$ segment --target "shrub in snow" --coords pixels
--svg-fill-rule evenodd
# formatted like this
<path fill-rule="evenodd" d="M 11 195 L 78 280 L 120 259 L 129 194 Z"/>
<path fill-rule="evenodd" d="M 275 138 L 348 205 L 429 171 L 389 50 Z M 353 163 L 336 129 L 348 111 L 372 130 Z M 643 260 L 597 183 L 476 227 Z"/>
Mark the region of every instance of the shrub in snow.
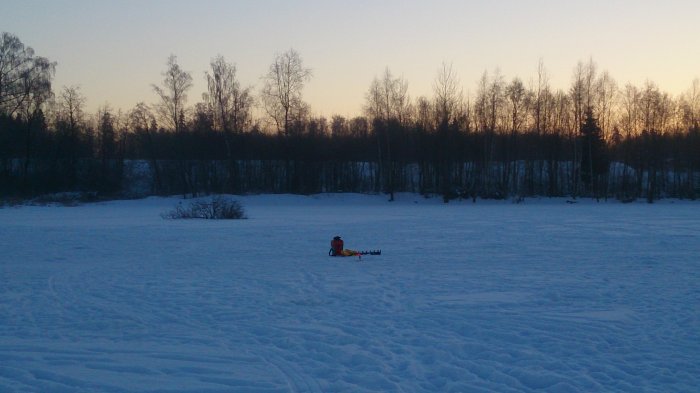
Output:
<path fill-rule="evenodd" d="M 200 200 L 191 202 L 189 205 L 185 206 L 181 203 L 173 210 L 162 215 L 164 218 L 173 219 L 191 219 L 195 218 L 204 219 L 245 219 L 246 217 L 243 208 L 237 201 L 221 196 L 217 196 L 212 198 L 209 202 Z"/>
<path fill-rule="evenodd" d="M 62 193 L 45 194 L 28 201 L 28 205 L 43 206 L 77 206 L 83 203 L 91 202 L 95 202 L 99 200 L 97 192 L 60 192 Z"/>

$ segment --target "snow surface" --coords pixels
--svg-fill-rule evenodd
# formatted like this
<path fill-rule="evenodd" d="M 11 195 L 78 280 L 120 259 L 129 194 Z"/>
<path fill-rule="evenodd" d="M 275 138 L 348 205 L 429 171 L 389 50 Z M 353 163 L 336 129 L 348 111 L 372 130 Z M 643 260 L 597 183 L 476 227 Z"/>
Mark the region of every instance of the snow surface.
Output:
<path fill-rule="evenodd" d="M 404 194 L 391 204 L 384 196 L 334 195 L 310 196 L 238 196 L 250 219 L 233 221 L 164 220 L 159 215 L 177 205 L 177 198 L 118 201 L 71 207 L 7 207 L 0 210 L 0 392 L 596 392 L 695 392 L 700 384 L 700 204 L 680 201 L 623 204 L 586 201 L 568 205 L 563 199 L 441 204 L 439 200 Z M 382 249 L 382 256 L 328 258 L 329 239 L 342 234 L 349 249 Z"/>

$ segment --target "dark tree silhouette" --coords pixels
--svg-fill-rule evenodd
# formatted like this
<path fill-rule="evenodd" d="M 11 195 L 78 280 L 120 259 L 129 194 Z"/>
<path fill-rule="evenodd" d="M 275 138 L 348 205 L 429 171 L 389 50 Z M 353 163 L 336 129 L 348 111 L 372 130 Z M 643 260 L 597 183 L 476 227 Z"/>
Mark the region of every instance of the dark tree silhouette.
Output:
<path fill-rule="evenodd" d="M 159 96 L 160 101 L 156 106 L 156 110 L 160 117 L 162 123 L 177 133 L 184 128 L 185 107 L 187 99 L 187 92 L 192 86 L 192 76 L 187 72 L 182 70 L 178 64 L 177 59 L 175 55 L 171 55 L 168 59 L 167 64 L 167 69 L 163 74 L 162 86 L 152 85 L 153 90 Z"/>
<path fill-rule="evenodd" d="M 598 72 L 594 61 L 578 63 L 569 90 L 552 90 L 542 61 L 531 85 L 514 78 L 509 83 L 497 72 L 483 75 L 473 96 L 463 96 L 452 66 L 443 65 L 434 82 L 433 96 L 412 101 L 407 92 L 408 82 L 387 70 L 372 81 L 366 96 L 366 117 L 315 116 L 301 98 L 302 89 L 311 75 L 293 49 L 277 57 L 266 74 L 260 100 L 273 126 L 253 117 L 253 92 L 237 81 L 236 68 L 219 56 L 212 60 L 203 99 L 187 109 L 186 95 L 192 87 L 191 77 L 170 56 L 162 85 L 152 87 L 160 99 L 152 109 L 141 102 L 125 117 L 105 106 L 92 116 L 84 112 L 86 99 L 76 86 L 64 87 L 52 101 L 51 81 L 55 64 L 35 55 L 15 37 L 5 32 L 0 43 L 0 196 L 31 196 L 49 192 L 70 191 L 122 195 L 272 192 L 314 193 L 319 192 L 386 192 L 392 200 L 396 192 L 417 192 L 450 198 L 520 198 L 532 196 L 583 196 L 599 198 L 614 195 L 623 201 L 645 198 L 650 202 L 663 197 L 697 198 L 700 191 L 700 80 L 678 98 L 667 94 L 650 81 L 639 87 L 628 85 L 620 90 L 606 71 Z"/>
<path fill-rule="evenodd" d="M 595 198 L 600 198 L 605 191 L 604 186 L 607 176 L 609 168 L 609 161 L 605 142 L 603 138 L 602 131 L 593 115 L 592 109 L 589 107 L 585 113 L 585 119 L 581 127 L 581 143 L 582 149 L 580 170 L 582 183 L 591 190 Z"/>
<path fill-rule="evenodd" d="M 264 85 L 261 94 L 262 103 L 266 112 L 275 122 L 277 130 L 289 136 L 294 121 L 299 119 L 306 109 L 306 105 L 302 99 L 302 92 L 304 85 L 310 78 L 312 74 L 311 69 L 304 68 L 301 56 L 293 48 L 276 56 L 267 73 L 263 78 Z"/>
<path fill-rule="evenodd" d="M 226 148 L 226 152 L 229 163 L 228 191 L 233 192 L 239 191 L 238 166 L 234 152 L 234 134 L 240 133 L 251 121 L 251 115 L 253 104 L 251 88 L 243 88 L 237 78 L 235 65 L 227 63 L 221 55 L 211 61 L 211 74 L 206 73 L 208 92 L 204 97 L 211 115 L 213 128 L 223 133 L 223 137 Z"/>

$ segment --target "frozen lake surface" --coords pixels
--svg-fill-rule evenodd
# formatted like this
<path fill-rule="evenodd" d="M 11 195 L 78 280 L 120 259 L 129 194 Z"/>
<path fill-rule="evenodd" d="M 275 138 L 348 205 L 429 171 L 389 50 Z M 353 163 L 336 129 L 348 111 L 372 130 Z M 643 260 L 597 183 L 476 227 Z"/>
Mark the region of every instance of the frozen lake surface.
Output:
<path fill-rule="evenodd" d="M 233 221 L 165 220 L 159 215 L 177 205 L 176 197 L 110 202 L 73 207 L 7 207 L 0 210 L 0 392 L 594 392 L 695 392 L 700 383 L 700 203 L 664 200 L 656 204 L 582 201 L 568 205 L 563 199 L 441 204 L 439 200 L 404 194 L 391 204 L 382 196 L 341 195 L 299 196 L 238 196 L 250 219 Z M 382 256 L 328 258 L 329 239 L 340 234 L 349 249 L 382 249 Z"/>

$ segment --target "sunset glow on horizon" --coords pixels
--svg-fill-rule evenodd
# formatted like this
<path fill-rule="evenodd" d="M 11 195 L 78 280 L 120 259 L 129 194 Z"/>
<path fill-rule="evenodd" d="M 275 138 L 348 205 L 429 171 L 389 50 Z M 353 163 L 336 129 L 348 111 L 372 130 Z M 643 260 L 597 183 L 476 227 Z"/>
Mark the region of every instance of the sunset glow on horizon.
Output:
<path fill-rule="evenodd" d="M 433 82 L 442 63 L 452 64 L 466 94 L 474 93 L 481 74 L 499 72 L 507 82 L 518 76 L 528 86 L 536 76 L 539 62 L 543 62 L 552 89 L 568 90 L 576 63 L 594 60 L 599 72 L 608 71 L 620 87 L 628 83 L 640 86 L 649 80 L 674 96 L 685 92 L 700 75 L 700 44 L 696 30 L 700 6 L 698 1 L 598 1 L 586 2 L 536 1 L 294 1 L 87 1 L 1 1 L 0 30 L 14 34 L 39 54 L 57 62 L 54 92 L 65 86 L 79 86 L 87 99 L 86 107 L 91 113 L 104 104 L 127 111 L 139 102 L 152 103 L 158 100 L 150 85 L 160 83 L 168 55 L 175 54 L 180 65 L 193 76 L 193 85 L 188 94 L 188 106 L 198 103 L 206 89 L 205 73 L 212 58 L 220 54 L 237 66 L 240 81 L 259 92 L 262 78 L 276 54 L 295 48 L 313 73 L 302 94 L 315 116 L 360 116 L 370 82 L 387 69 L 408 81 L 410 98 L 433 97 Z"/>

